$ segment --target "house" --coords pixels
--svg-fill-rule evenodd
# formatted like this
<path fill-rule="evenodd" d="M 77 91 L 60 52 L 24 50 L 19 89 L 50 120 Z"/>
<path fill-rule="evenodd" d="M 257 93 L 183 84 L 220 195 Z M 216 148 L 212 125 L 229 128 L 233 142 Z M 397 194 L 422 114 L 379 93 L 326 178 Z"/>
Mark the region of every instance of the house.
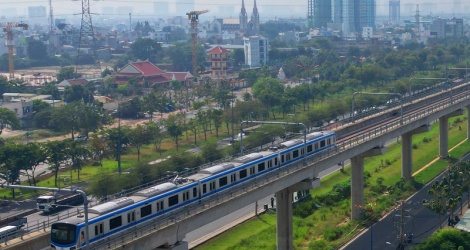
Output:
<path fill-rule="evenodd" d="M 58 90 L 62 92 L 64 91 L 66 87 L 69 87 L 73 85 L 79 85 L 86 86 L 88 83 L 89 82 L 85 79 L 70 79 L 68 80 L 64 80 L 58 84 L 57 85 Z"/>
<path fill-rule="evenodd" d="M 207 51 L 208 56 L 208 60 L 210 64 L 211 77 L 216 78 L 225 78 L 227 75 L 227 69 L 228 71 L 227 63 L 229 59 L 228 58 L 228 50 L 221 47 L 221 46 L 217 46 Z"/>
<path fill-rule="evenodd" d="M 187 72 L 167 72 L 159 68 L 147 60 L 145 61 L 141 61 L 137 60 L 139 61 L 129 63 L 122 68 L 116 72 L 111 75 L 114 77 L 116 85 L 129 83 L 129 80 L 137 80 L 137 84 L 147 84 L 150 86 L 154 85 L 169 86 L 169 84 L 172 80 L 176 80 L 184 83 L 187 82 L 192 82 L 194 77 L 191 73 Z"/>

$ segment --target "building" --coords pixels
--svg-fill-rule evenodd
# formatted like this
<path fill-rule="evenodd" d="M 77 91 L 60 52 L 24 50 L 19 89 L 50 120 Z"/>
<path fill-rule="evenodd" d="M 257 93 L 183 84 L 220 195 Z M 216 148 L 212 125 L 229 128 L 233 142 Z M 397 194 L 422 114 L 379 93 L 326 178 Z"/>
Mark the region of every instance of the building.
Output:
<path fill-rule="evenodd" d="M 260 31 L 260 19 L 259 12 L 257 7 L 256 0 L 254 0 L 254 5 L 252 13 L 251 18 L 252 19 L 248 20 L 248 15 L 245 8 L 244 0 L 242 0 L 242 5 L 241 10 L 239 16 L 239 31 L 247 35 L 258 35 Z"/>
<path fill-rule="evenodd" d="M 211 76 L 214 78 L 225 78 L 227 75 L 227 69 L 228 71 L 227 63 L 229 59 L 228 58 L 228 50 L 221 47 L 222 46 L 217 46 L 207 51 L 209 64 L 211 65 L 210 66 Z"/>
<path fill-rule="evenodd" d="M 250 68 L 260 67 L 268 62 L 268 40 L 261 36 L 249 36 L 249 37 L 243 37 L 244 43 L 245 61 L 245 65 Z"/>
<path fill-rule="evenodd" d="M 160 85 L 167 88 L 172 80 L 176 80 L 184 83 L 193 81 L 193 75 L 188 72 L 167 72 L 162 70 L 155 65 L 148 61 L 141 61 L 137 60 L 139 61 L 129 63 L 122 68 L 116 72 L 111 75 L 114 77 L 116 85 L 125 84 L 132 80 L 136 79 L 138 84 L 148 84 L 149 86 L 156 85 Z"/>
<path fill-rule="evenodd" d="M 242 5 L 241 10 L 239 16 L 239 30 L 242 32 L 246 32 L 248 28 L 248 16 L 245 7 L 244 0 L 242 0 Z"/>
<path fill-rule="evenodd" d="M 438 18 L 434 20 L 433 20 L 430 26 L 430 35 L 435 37 L 442 38 L 449 38 L 447 37 L 458 38 L 463 37 L 464 33 L 464 30 L 463 19 L 456 18 L 448 19 L 444 19 Z"/>
<path fill-rule="evenodd" d="M 332 20 L 332 1 L 330 0 L 316 0 L 312 3 L 314 4 L 313 9 L 313 26 L 314 28 L 318 28 L 327 27 L 327 23 L 331 22 Z"/>
<path fill-rule="evenodd" d="M 400 21 L 400 0 L 389 0 L 389 21 L 392 22 L 396 23 Z"/>

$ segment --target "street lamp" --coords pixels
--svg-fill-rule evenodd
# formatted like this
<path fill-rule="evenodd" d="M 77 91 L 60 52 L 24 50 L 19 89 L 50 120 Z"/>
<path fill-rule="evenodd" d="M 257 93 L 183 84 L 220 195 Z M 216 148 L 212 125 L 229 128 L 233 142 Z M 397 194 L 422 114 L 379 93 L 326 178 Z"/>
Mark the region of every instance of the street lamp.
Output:
<path fill-rule="evenodd" d="M 120 100 L 118 100 L 118 139 L 117 152 L 118 170 L 119 175 L 121 175 L 122 170 L 121 169 L 121 154 L 120 156 L 121 150 L 121 122 L 120 124 L 121 117 Z"/>

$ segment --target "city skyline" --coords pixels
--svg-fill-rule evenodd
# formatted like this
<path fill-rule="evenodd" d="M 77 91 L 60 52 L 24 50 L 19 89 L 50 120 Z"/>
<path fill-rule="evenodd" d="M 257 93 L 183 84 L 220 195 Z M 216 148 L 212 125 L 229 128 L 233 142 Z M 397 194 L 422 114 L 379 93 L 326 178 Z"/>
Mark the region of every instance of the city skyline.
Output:
<path fill-rule="evenodd" d="M 114 14 L 116 16 L 129 14 L 117 10 L 130 10 L 134 16 L 145 15 L 152 16 L 155 12 L 155 3 L 162 2 L 169 2 L 168 7 L 168 16 L 173 16 L 177 15 L 184 16 L 186 11 L 192 6 L 197 10 L 209 9 L 210 13 L 206 14 L 206 18 L 217 16 L 220 17 L 238 17 L 241 5 L 241 0 L 224 0 L 223 3 L 213 0 L 182 0 L 176 1 L 180 4 L 177 8 L 174 0 L 167 1 L 163 0 L 118 0 L 112 1 L 104 0 L 98 1 L 90 0 L 90 4 L 92 12 L 103 15 L 105 10 L 115 9 Z M 470 4 L 459 0 L 420 0 L 416 1 L 408 0 L 401 0 L 401 14 L 402 18 L 409 18 L 415 14 L 417 4 L 419 4 L 420 14 L 425 15 L 455 14 L 470 13 Z M 295 17 L 306 18 L 307 0 L 292 0 L 287 3 L 282 0 L 257 0 L 257 4 L 260 12 L 260 18 L 264 20 L 279 17 Z M 45 6 L 49 15 L 49 9 L 48 0 L 22 0 L 18 1 L 10 0 L 0 1 L 0 16 L 15 17 L 26 17 L 28 14 L 28 6 Z M 81 12 L 81 0 L 53 0 L 52 4 L 55 18 L 64 18 Z M 389 0 L 377 0 L 377 16 L 388 16 L 388 12 Z M 253 6 L 253 0 L 246 0 L 245 5 L 248 12 L 250 14 Z M 70 3 L 65 9 L 65 3 Z M 454 11 L 455 7 L 459 11 Z"/>

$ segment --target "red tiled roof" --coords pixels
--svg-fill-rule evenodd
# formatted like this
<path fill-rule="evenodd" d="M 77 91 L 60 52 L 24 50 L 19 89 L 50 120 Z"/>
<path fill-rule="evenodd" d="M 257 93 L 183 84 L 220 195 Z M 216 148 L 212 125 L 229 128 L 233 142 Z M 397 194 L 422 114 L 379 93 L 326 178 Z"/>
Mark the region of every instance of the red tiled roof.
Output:
<path fill-rule="evenodd" d="M 165 73 L 156 66 L 150 62 L 148 61 L 142 61 L 140 62 L 133 62 L 129 64 L 131 64 L 143 73 L 144 76 L 155 75 Z"/>
<path fill-rule="evenodd" d="M 218 45 L 219 46 L 217 46 L 207 52 L 210 54 L 224 54 L 228 53 L 228 50 L 223 48 L 222 47 Z"/>

